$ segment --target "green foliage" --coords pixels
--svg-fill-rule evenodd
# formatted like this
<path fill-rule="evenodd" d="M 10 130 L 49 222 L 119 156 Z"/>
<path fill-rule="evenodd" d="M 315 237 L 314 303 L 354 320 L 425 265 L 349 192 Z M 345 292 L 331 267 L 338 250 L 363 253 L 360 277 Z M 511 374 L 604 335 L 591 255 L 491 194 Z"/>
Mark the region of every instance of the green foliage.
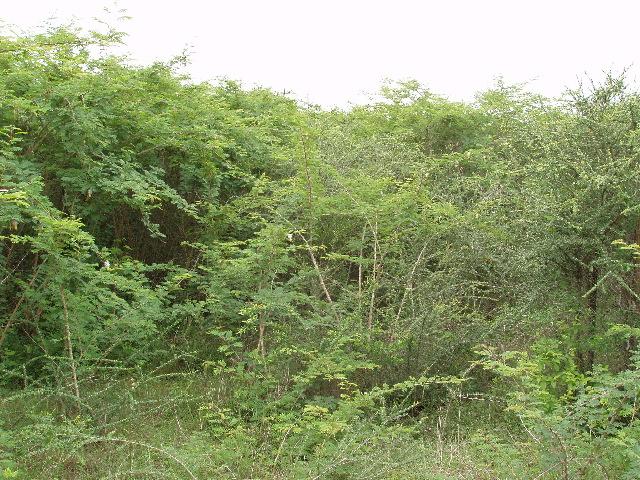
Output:
<path fill-rule="evenodd" d="M 449 102 L 412 81 L 384 85 L 377 101 L 345 111 L 323 112 L 262 88 L 246 89 L 236 82 L 195 83 L 178 72 L 183 59 L 140 67 L 108 52 L 124 38 L 119 32 L 88 33 L 69 27 L 25 37 L 0 36 L 0 475 L 4 478 L 188 478 L 445 479 L 637 478 L 640 474 L 637 414 L 640 292 L 639 96 L 615 75 L 551 101 L 501 82 L 469 104 Z"/>
<path fill-rule="evenodd" d="M 640 472 L 637 453 L 638 438 L 637 399 L 640 392 L 638 385 L 638 364 L 640 357 L 636 354 L 632 359 L 634 368 L 613 374 L 602 366 L 586 376 L 577 373 L 577 368 L 561 345 L 546 342 L 537 346 L 531 358 L 524 352 L 506 352 L 496 357 L 495 352 L 487 350 L 480 352 L 484 358 L 481 363 L 484 367 L 497 374 L 499 379 L 509 379 L 508 410 L 518 417 L 541 451 L 538 455 L 539 468 L 548 471 L 555 471 L 558 478 L 573 478 L 576 474 L 591 478 L 636 478 Z"/>

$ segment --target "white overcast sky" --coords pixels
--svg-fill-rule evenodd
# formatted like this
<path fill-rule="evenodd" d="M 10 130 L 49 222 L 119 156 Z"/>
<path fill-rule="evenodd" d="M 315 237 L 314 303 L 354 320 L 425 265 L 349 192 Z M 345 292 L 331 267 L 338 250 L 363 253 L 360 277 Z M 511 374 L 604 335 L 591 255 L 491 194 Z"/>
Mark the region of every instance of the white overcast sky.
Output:
<path fill-rule="evenodd" d="M 328 107 L 360 102 L 378 89 L 384 79 L 416 79 L 434 92 L 459 100 L 471 100 L 475 93 L 492 85 L 496 77 L 501 76 L 508 82 L 530 82 L 530 89 L 551 96 L 557 95 L 586 73 L 596 78 L 601 71 L 631 66 L 631 78 L 636 78 L 640 61 L 640 0 L 581 1 L 567 0 L 447 0 L 432 1 L 404 0 L 208 0 L 121 0 L 117 2 L 92 0 L 0 0 L 0 19 L 21 29 L 33 29 L 51 17 L 62 23 L 74 16 L 84 25 L 90 25 L 91 17 L 116 18 L 102 12 L 105 6 L 114 11 L 123 8 L 132 19 L 119 26 L 129 34 L 127 50 L 136 61 L 146 63 L 157 59 L 166 60 L 189 47 L 192 61 L 188 71 L 196 81 L 224 76 L 242 81 L 247 86 L 258 85 L 294 92 L 299 98 Z"/>

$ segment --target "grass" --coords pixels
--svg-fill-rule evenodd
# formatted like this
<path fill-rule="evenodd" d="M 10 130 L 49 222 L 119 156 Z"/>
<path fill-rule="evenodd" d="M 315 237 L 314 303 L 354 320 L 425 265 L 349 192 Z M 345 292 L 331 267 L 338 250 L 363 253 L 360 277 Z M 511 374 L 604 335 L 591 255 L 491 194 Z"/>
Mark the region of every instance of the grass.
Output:
<path fill-rule="evenodd" d="M 52 391 L 26 391 L 3 400 L 2 412 L 5 464 L 9 454 L 18 479 L 47 480 L 148 479 L 365 479 L 429 480 L 444 479 L 532 479 L 542 471 L 535 467 L 535 448 L 522 440 L 517 431 L 510 436 L 506 426 L 499 431 L 483 431 L 477 427 L 485 421 L 490 409 L 478 402 L 442 410 L 420 420 L 385 426 L 364 420 L 348 425 L 340 435 L 313 442 L 309 433 L 288 431 L 274 432 L 267 423 L 228 423 L 222 431 L 213 427 L 207 413 L 212 407 L 230 407 L 224 395 L 226 388 L 203 373 L 177 374 L 165 373 L 139 379 L 129 378 L 103 384 L 83 385 L 83 407 L 74 415 L 67 398 Z M 552 471 L 537 478 L 556 478 Z"/>

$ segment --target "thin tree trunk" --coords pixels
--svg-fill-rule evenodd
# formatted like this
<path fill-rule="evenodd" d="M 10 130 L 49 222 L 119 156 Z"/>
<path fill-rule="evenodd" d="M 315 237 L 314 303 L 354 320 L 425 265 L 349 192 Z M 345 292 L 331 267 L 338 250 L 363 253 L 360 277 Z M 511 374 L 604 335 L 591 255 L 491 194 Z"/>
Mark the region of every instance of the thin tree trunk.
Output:
<path fill-rule="evenodd" d="M 307 212 L 309 220 L 307 224 L 307 231 L 309 236 L 309 240 L 312 241 L 313 237 L 311 226 L 312 226 L 313 208 L 313 189 L 311 175 L 309 165 L 309 160 L 307 150 L 306 139 L 303 133 L 302 138 L 302 143 L 304 163 L 305 172 L 307 187 Z"/>
<path fill-rule="evenodd" d="M 306 246 L 311 260 L 318 276 L 320 285 L 327 301 L 331 304 L 337 319 L 338 315 L 333 305 L 333 301 L 330 294 L 319 266 L 312 249 L 312 244 L 313 238 L 311 218 L 312 218 L 313 200 L 313 190 L 309 158 L 307 150 L 306 138 L 303 133 L 302 138 L 302 144 L 304 161 L 305 173 L 307 185 L 307 208 L 309 217 L 309 221 L 307 225 L 307 230 L 309 237 L 308 241 L 300 232 L 299 234 Z"/>
<path fill-rule="evenodd" d="M 77 403 L 80 404 L 80 395 L 76 368 L 70 331 L 68 311 L 65 293 L 62 284 L 60 287 L 60 293 L 62 302 L 64 318 L 64 337 L 65 345 L 70 364 L 72 376 L 72 382 L 73 392 Z"/>
<path fill-rule="evenodd" d="M 265 324 L 262 315 L 260 315 L 259 318 L 259 332 L 258 349 L 263 357 L 267 356 L 266 355 L 266 350 L 264 338 L 265 330 Z"/>
<path fill-rule="evenodd" d="M 597 325 L 598 290 L 597 286 L 599 273 L 597 268 L 593 267 L 587 276 L 588 280 L 587 286 L 589 287 L 587 302 L 588 310 L 588 314 L 586 326 L 584 330 L 584 335 L 583 340 L 587 342 L 591 342 L 596 333 Z M 588 347 L 584 353 L 582 360 L 582 370 L 584 373 L 592 371 L 595 357 L 595 353 L 592 347 Z"/>
<path fill-rule="evenodd" d="M 25 289 L 22 295 L 13 309 L 11 314 L 9 318 L 4 326 L 0 335 L 0 350 L 5 340 L 9 330 L 15 321 L 15 317 L 19 309 L 26 297 L 28 290 L 34 285 L 37 275 L 42 264 L 41 264 L 36 267 L 28 285 Z M 38 256 L 36 255 L 35 263 L 37 264 Z"/>
<path fill-rule="evenodd" d="M 635 266 L 633 273 L 631 287 L 632 291 L 636 294 L 634 298 L 631 299 L 631 304 L 633 305 L 633 309 L 636 315 L 640 314 L 640 301 L 637 300 L 640 295 L 640 259 L 635 255 L 633 261 Z M 631 367 L 631 357 L 638 347 L 638 338 L 635 336 L 630 336 L 627 340 L 625 347 L 625 363 L 624 368 L 627 369 Z M 640 219 L 638 219 L 634 233 L 634 243 L 640 246 Z M 632 323 L 632 326 L 637 326 Z"/>
<path fill-rule="evenodd" d="M 374 241 L 374 252 L 372 276 L 372 284 L 370 302 L 369 307 L 368 320 L 367 324 L 370 332 L 373 328 L 373 324 L 375 303 L 375 298 L 377 282 L 378 260 L 378 250 L 377 227 L 377 221 L 374 228 L 372 230 Z"/>
<path fill-rule="evenodd" d="M 414 263 L 406 282 L 402 298 L 390 332 L 389 339 L 392 340 L 394 339 L 395 333 L 409 292 L 412 290 L 413 280 L 418 267 L 421 262 L 424 255 L 428 246 L 428 242 L 425 242 L 415 262 Z"/>
<path fill-rule="evenodd" d="M 304 242 L 307 248 L 308 253 L 314 267 L 318 276 L 320 284 L 326 299 L 331 304 L 333 304 L 333 301 L 327 287 L 323 276 L 316 258 L 313 252 L 312 246 L 302 234 L 298 232 L 298 234 Z"/>
<path fill-rule="evenodd" d="M 362 232 L 361 239 L 361 243 L 359 255 L 358 274 L 358 295 L 360 302 L 361 300 L 362 294 L 363 272 L 362 266 L 363 256 L 364 243 L 366 232 L 366 224 Z"/>
<path fill-rule="evenodd" d="M 265 335 L 265 329 L 266 329 L 264 317 L 264 312 L 260 311 L 258 314 L 259 326 L 258 324 L 259 330 L 259 335 L 257 348 L 263 358 L 266 356 Z M 261 291 L 262 286 L 258 287 Z"/>

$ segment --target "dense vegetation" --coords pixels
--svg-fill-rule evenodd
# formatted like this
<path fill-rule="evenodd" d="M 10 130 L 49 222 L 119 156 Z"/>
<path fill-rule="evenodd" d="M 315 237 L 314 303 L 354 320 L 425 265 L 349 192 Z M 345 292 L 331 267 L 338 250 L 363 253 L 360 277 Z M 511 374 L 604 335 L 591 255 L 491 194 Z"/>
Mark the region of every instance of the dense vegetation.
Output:
<path fill-rule="evenodd" d="M 108 52 L 122 36 L 57 29 L 35 37 L 0 37 L 0 478 L 31 479 L 632 479 L 640 477 L 640 424 L 638 420 L 640 307 L 640 96 L 614 75 L 552 101 L 500 83 L 469 105 L 448 101 L 411 82 L 385 85 L 379 101 L 345 111 L 321 111 L 265 89 L 245 90 L 238 83 L 195 84 L 180 74 L 180 61 L 137 68 Z"/>

